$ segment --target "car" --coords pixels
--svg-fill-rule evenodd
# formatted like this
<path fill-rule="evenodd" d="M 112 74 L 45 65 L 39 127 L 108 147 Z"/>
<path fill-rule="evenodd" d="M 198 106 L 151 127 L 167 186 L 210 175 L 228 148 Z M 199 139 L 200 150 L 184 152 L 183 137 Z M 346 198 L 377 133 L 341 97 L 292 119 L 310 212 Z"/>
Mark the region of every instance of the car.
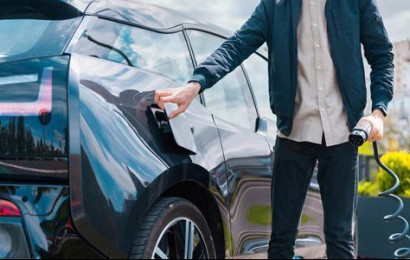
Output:
<path fill-rule="evenodd" d="M 99 1 L 1 0 L 0 7 L 0 158 L 0 258 L 143 258 L 164 259 L 169 258 L 196 259 L 266 257 L 271 231 L 271 186 L 276 134 L 276 121 L 269 104 L 267 51 L 263 47 L 214 87 L 201 94 L 184 114 L 173 120 L 167 119 L 174 106 L 168 103 L 164 112 L 154 104 L 154 91 L 183 86 L 190 77 L 194 68 L 218 47 L 231 33 L 211 24 L 163 7 L 128 1 Z M 296 247 L 298 256 L 307 258 L 325 257 L 322 207 L 317 183 L 313 179 L 303 211 Z"/>

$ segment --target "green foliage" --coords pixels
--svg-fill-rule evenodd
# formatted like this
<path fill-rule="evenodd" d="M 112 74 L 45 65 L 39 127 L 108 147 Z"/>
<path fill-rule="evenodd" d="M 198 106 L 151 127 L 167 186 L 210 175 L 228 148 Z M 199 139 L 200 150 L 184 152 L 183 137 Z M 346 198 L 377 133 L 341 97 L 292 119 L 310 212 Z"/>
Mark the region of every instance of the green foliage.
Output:
<path fill-rule="evenodd" d="M 359 154 L 362 155 L 369 156 L 373 156 L 374 153 L 373 148 L 373 144 L 370 142 L 366 142 L 364 145 L 359 148 Z"/>
<path fill-rule="evenodd" d="M 410 154 L 406 152 L 392 152 L 388 153 L 381 158 L 381 161 L 388 167 L 396 173 L 400 180 L 400 186 L 395 195 L 406 197 L 410 197 Z M 394 184 L 394 180 L 383 170 L 381 168 L 377 176 L 377 181 L 379 190 L 384 191 L 390 189 Z"/>
<path fill-rule="evenodd" d="M 410 197 L 410 154 L 406 152 L 390 152 L 381 157 L 381 161 L 388 167 L 396 173 L 401 181 L 400 186 L 396 193 L 396 195 L 404 197 Z M 386 172 L 380 168 L 377 177 L 377 181 L 374 183 L 365 181 L 360 183 L 359 186 L 358 192 L 360 196 L 368 196 L 373 197 L 377 196 L 380 192 L 385 191 L 393 187 L 394 183 L 394 179 Z"/>
<path fill-rule="evenodd" d="M 374 197 L 378 196 L 379 190 L 378 184 L 370 182 L 364 181 L 360 183 L 359 182 L 358 192 L 359 196 L 368 197 Z"/>

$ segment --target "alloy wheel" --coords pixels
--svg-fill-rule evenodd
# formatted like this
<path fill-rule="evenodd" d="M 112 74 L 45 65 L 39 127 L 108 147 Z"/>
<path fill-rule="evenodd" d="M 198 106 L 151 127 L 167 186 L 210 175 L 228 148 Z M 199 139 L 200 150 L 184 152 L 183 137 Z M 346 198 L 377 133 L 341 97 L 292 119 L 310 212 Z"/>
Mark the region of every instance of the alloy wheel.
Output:
<path fill-rule="evenodd" d="M 203 235 L 195 223 L 187 218 L 178 218 L 169 223 L 164 229 L 157 241 L 152 257 L 152 259 L 209 259 L 209 253 L 204 242 Z"/>

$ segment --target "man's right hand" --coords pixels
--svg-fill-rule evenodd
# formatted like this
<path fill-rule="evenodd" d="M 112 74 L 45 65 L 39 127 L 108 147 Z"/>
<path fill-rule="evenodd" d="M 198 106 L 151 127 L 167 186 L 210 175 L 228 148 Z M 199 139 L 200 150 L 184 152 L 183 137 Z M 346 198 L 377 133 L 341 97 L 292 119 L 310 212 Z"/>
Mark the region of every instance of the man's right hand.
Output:
<path fill-rule="evenodd" d="M 170 120 L 185 112 L 192 102 L 196 97 L 201 89 L 201 85 L 196 82 L 190 82 L 184 87 L 172 89 L 159 90 L 155 92 L 155 103 L 162 109 L 164 109 L 164 103 L 169 102 L 174 103 L 178 105 L 178 109 L 172 112 L 170 116 Z"/>

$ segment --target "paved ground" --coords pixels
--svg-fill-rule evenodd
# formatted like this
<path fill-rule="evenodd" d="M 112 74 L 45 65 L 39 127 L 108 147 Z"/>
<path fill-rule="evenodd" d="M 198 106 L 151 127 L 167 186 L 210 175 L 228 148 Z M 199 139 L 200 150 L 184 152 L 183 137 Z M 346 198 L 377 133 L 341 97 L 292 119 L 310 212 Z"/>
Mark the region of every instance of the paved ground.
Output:
<path fill-rule="evenodd" d="M 299 256 L 303 255 L 305 259 L 319 259 L 323 256 L 326 255 L 326 247 L 324 246 L 316 246 L 318 247 L 313 247 L 306 249 L 305 248 L 299 249 L 296 250 L 296 255 L 300 255 Z M 247 256 L 239 257 L 235 257 L 231 259 L 267 259 L 267 254 L 259 254 L 251 257 Z"/>

